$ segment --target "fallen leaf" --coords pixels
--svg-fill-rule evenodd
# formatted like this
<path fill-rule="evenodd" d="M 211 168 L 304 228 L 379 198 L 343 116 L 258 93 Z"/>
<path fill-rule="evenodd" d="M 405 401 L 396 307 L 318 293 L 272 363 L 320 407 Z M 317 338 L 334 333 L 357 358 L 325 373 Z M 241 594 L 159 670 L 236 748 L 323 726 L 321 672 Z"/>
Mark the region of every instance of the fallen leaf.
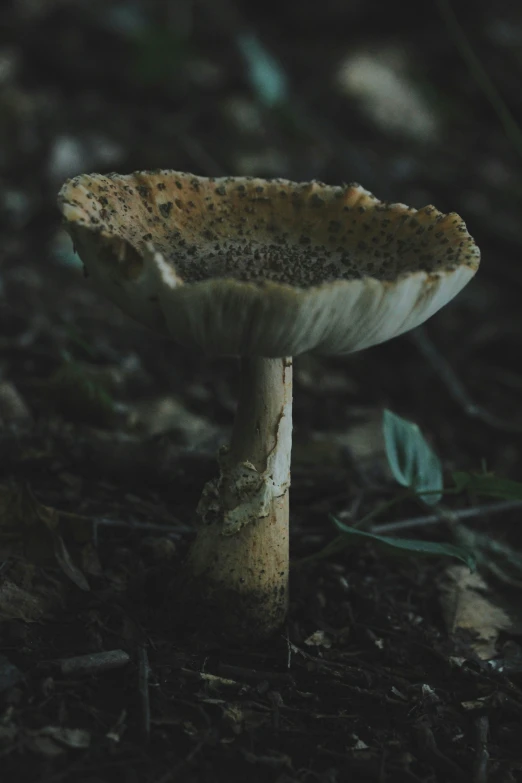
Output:
<path fill-rule="evenodd" d="M 47 726 L 40 730 L 41 736 L 46 736 L 51 738 L 60 744 L 68 748 L 81 749 L 85 749 L 89 747 L 91 738 L 90 733 L 85 730 L 77 728 L 71 728 L 55 726 Z"/>
<path fill-rule="evenodd" d="M 386 474 L 391 478 L 391 471 L 388 466 L 385 450 L 385 443 L 382 426 L 382 409 L 372 407 L 356 407 L 350 409 L 351 424 L 346 431 L 335 435 L 335 440 L 349 450 L 354 461 L 366 463 L 379 463 L 379 466 L 386 470 Z"/>
<path fill-rule="evenodd" d="M 222 715 L 223 721 L 227 727 L 231 730 L 234 735 L 239 735 L 243 730 L 245 722 L 245 716 L 241 705 L 239 704 L 230 702 L 224 705 L 222 709 Z"/>
<path fill-rule="evenodd" d="M 0 621 L 4 621 L 16 619 L 26 622 L 35 622 L 51 616 L 64 605 L 65 599 L 64 585 L 43 575 L 42 570 L 24 561 L 20 561 L 9 565 L 7 572 L 2 574 L 2 580 L 0 584 Z"/>
<path fill-rule="evenodd" d="M 26 744 L 30 750 L 44 756 L 52 758 L 61 755 L 70 749 L 82 750 L 86 749 L 90 746 L 91 736 L 87 730 L 55 726 L 47 726 L 38 730 L 26 732 L 24 739 Z"/>
<path fill-rule="evenodd" d="M 0 383 L 0 427 L 5 427 L 15 425 L 21 426 L 30 424 L 32 420 L 31 414 L 22 397 L 14 385 L 6 381 Z"/>
<path fill-rule="evenodd" d="M 149 437 L 159 436 L 167 433 L 177 436 L 181 445 L 197 448 L 209 440 L 213 439 L 219 431 L 217 427 L 204 417 L 195 414 L 190 411 L 178 400 L 172 396 L 164 396 L 154 399 L 150 399 L 135 405 L 128 417 L 128 424 L 129 430 Z"/>
<path fill-rule="evenodd" d="M 323 647 L 329 649 L 332 645 L 331 639 L 321 630 L 316 630 L 312 635 L 305 639 L 304 644 L 308 646 L 312 646 Z"/>
<path fill-rule="evenodd" d="M 90 587 L 85 577 L 79 568 L 74 563 L 69 553 L 61 536 L 55 533 L 54 540 L 54 548 L 56 559 L 65 574 L 83 591 L 89 591 Z"/>
<path fill-rule="evenodd" d="M 477 572 L 472 573 L 463 566 L 455 565 L 447 568 L 444 576 L 439 585 L 441 606 L 448 629 L 453 633 L 459 630 L 464 630 L 472 633 L 471 647 L 482 660 L 492 659 L 496 653 L 496 644 L 500 631 L 514 631 L 514 621 L 500 603 L 482 576 Z"/>
<path fill-rule="evenodd" d="M 60 531 L 60 513 L 57 509 L 44 505 L 36 499 L 28 486 L 14 482 L 7 482 L 0 486 L 0 556 L 4 559 L 11 557 L 19 558 L 32 565 L 47 566 L 57 562 L 64 574 L 82 590 L 90 590 L 85 577 L 73 560 Z M 75 515 L 66 514 L 69 528 L 74 527 L 69 520 Z"/>

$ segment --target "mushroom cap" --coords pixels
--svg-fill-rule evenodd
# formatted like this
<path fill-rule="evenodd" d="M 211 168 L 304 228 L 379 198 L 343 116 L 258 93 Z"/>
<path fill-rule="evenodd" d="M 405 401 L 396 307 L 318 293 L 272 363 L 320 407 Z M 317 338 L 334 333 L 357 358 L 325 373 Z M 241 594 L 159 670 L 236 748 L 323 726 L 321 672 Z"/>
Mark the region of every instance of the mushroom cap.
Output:
<path fill-rule="evenodd" d="M 329 354 L 348 353 L 382 342 L 421 324 L 455 296 L 476 273 L 481 255 L 461 218 L 456 213 L 444 214 L 431 205 L 417 211 L 404 205 L 383 203 L 359 185 L 329 186 L 318 182 L 300 183 L 244 177 L 208 178 L 164 170 L 123 175 L 82 175 L 66 182 L 59 193 L 59 204 L 68 229 L 87 270 L 97 286 L 124 311 L 147 326 L 164 333 L 188 347 L 198 347 L 208 354 L 276 357 L 293 356 L 306 352 Z"/>

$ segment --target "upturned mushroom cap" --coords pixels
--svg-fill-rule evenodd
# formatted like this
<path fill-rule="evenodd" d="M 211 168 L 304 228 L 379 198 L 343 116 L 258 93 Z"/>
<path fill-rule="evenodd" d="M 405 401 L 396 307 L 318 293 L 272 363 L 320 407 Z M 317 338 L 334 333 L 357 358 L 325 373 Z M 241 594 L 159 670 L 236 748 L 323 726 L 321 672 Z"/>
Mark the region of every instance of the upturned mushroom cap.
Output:
<path fill-rule="evenodd" d="M 297 355 L 307 351 L 326 354 L 348 353 L 382 342 L 421 324 L 455 296 L 476 273 L 481 255 L 461 218 L 456 213 L 442 214 L 431 205 L 417 211 L 404 205 L 383 203 L 357 184 L 335 187 L 316 182 L 305 183 L 249 178 L 204 178 L 174 171 L 82 175 L 66 182 L 58 199 L 68 229 L 89 274 L 108 297 L 134 318 L 187 346 L 197 346 L 208 354 L 276 357 Z"/>

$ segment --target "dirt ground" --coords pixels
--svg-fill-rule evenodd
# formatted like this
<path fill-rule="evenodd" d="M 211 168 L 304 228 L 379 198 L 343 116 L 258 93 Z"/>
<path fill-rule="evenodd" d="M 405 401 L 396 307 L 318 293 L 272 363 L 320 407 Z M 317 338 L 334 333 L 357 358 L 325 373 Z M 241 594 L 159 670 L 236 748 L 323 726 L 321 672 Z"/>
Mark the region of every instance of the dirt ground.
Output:
<path fill-rule="evenodd" d="M 389 558 L 376 546 L 351 546 L 330 557 L 311 559 L 337 535 L 330 514 L 352 524 L 399 492 L 385 461 L 380 418 L 385 407 L 419 424 L 447 471 L 486 469 L 506 479 L 522 479 L 521 152 L 522 7 L 506 2 L 381 3 L 377 0 L 299 2 L 10 0 L 0 13 L 0 779 L 41 783 L 144 783 L 248 781 L 354 783 L 510 783 L 522 779 L 522 650 L 520 503 L 474 514 L 466 528 L 490 543 L 478 573 L 483 580 L 464 618 L 448 609 L 447 580 L 457 579 L 452 601 L 461 601 L 464 575 L 447 559 Z M 239 375 L 235 360 L 198 357 L 134 324 L 88 286 L 56 209 L 56 194 L 64 179 L 77 173 L 169 168 L 214 176 L 229 174 L 359 183 L 384 199 L 460 213 L 483 253 L 483 263 L 475 280 L 421 330 L 344 359 L 298 357 L 295 362 L 294 424 L 291 501 L 291 601 L 288 625 L 265 645 L 236 645 L 223 638 L 204 638 L 182 622 L 173 580 L 194 537 L 196 505 L 233 421 Z M 406 534 L 419 539 L 449 541 L 451 524 L 438 518 L 415 523 Z M 410 499 L 377 518 L 381 525 L 427 515 Z M 446 499 L 446 507 L 457 512 L 484 506 L 484 499 L 468 493 Z"/>

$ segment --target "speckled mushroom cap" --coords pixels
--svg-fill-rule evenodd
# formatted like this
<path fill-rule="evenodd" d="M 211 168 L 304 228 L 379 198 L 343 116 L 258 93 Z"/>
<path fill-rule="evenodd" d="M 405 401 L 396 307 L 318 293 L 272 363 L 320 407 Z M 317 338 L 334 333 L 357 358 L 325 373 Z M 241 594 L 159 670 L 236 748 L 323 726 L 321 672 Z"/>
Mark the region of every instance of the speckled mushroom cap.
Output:
<path fill-rule="evenodd" d="M 295 356 L 307 351 L 328 354 L 352 352 L 389 339 L 421 324 L 455 296 L 475 274 L 481 256 L 462 219 L 454 213 L 444 215 L 430 205 L 417 211 L 400 204 L 384 204 L 358 185 L 335 187 L 316 182 L 305 183 L 249 178 L 204 178 L 172 170 L 121 175 L 83 175 L 65 182 L 58 199 L 68 229 L 87 270 L 99 288 L 130 316 L 188 346 L 196 346 L 213 355 Z"/>

